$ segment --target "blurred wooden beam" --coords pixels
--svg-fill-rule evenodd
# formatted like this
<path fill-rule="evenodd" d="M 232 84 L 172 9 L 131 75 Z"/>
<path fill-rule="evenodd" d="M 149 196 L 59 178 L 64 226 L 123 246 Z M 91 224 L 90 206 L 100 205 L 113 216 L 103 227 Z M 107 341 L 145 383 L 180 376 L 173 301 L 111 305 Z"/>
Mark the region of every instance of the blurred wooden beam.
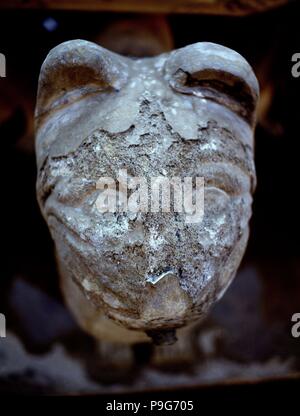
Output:
<path fill-rule="evenodd" d="M 280 6 L 294 0 L 0 0 L 0 9 L 33 9 L 66 10 L 97 11 L 124 12 L 157 13 L 200 13 L 230 15 L 246 15 L 263 11 Z"/>

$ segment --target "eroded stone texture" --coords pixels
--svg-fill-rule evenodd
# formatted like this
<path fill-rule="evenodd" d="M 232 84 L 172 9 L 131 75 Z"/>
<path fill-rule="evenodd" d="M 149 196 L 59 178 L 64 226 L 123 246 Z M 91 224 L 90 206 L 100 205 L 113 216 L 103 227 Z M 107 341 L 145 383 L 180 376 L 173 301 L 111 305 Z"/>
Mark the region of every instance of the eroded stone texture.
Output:
<path fill-rule="evenodd" d="M 209 43 L 199 43 L 152 58 L 133 60 L 115 54 L 87 41 L 76 40 L 61 44 L 50 52 L 41 69 L 36 112 L 36 145 L 38 169 L 37 189 L 40 206 L 55 243 L 63 290 L 66 300 L 82 327 L 97 337 L 111 341 L 131 343 L 148 339 L 146 333 L 159 343 L 172 343 L 176 338 L 173 330 L 187 326 L 206 314 L 212 304 L 221 297 L 232 280 L 245 250 L 248 237 L 248 222 L 251 215 L 252 194 L 256 182 L 253 155 L 253 133 L 258 92 L 257 81 L 249 64 L 237 53 L 227 48 Z M 95 205 L 99 192 L 95 184 L 101 176 L 117 178 L 120 169 L 127 169 L 128 177 L 205 177 L 204 219 L 201 223 L 187 224 L 182 213 L 100 213 Z"/>

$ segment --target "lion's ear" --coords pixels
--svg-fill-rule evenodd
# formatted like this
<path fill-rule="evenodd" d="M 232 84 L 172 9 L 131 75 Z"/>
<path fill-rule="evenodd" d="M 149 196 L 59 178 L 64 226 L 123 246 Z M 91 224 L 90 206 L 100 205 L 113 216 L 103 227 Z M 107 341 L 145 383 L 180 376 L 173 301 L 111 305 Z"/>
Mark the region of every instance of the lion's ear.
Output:
<path fill-rule="evenodd" d="M 215 101 L 227 107 L 248 121 L 252 127 L 255 123 L 256 108 L 259 95 L 259 89 L 258 82 L 251 67 L 245 59 L 238 53 L 226 47 L 212 43 L 200 42 L 177 50 L 172 53 L 166 62 L 165 67 L 166 76 L 172 89 L 183 94 L 188 94 Z"/>
<path fill-rule="evenodd" d="M 127 80 L 128 74 L 128 67 L 126 59 L 107 50 L 91 42 L 80 40 L 74 40 L 63 43 L 52 49 L 46 58 L 42 66 L 39 79 L 36 110 L 35 115 L 37 121 L 44 115 L 55 109 L 69 105 L 89 94 L 105 91 L 114 90 L 120 90 Z"/>

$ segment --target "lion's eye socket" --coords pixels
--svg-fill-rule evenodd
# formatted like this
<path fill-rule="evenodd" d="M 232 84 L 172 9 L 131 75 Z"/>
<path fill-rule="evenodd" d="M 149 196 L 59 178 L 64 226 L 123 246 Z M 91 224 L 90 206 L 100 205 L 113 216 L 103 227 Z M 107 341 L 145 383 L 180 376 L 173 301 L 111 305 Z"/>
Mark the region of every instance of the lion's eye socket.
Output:
<path fill-rule="evenodd" d="M 210 99 L 229 108 L 233 111 L 237 113 L 248 121 L 252 122 L 251 117 L 255 108 L 255 101 L 248 86 L 240 79 L 223 71 L 210 71 L 206 70 L 195 74 L 189 74 L 180 69 L 174 74 L 174 78 L 170 80 L 170 84 L 174 90 L 182 93 L 189 94 L 203 98 Z"/>
<path fill-rule="evenodd" d="M 75 88 L 68 91 L 62 90 L 47 108 L 44 114 L 46 114 L 52 110 L 57 110 L 78 101 L 79 100 L 93 94 L 102 93 L 107 93 L 113 91 L 112 87 L 108 86 L 103 86 L 96 83 L 92 83 L 89 85 Z"/>

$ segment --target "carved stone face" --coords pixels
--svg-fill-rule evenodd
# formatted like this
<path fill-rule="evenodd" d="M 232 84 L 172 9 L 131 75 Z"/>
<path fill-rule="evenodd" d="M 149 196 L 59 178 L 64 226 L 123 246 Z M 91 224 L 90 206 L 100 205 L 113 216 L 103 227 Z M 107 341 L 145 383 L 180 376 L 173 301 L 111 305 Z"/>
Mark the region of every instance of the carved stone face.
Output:
<path fill-rule="evenodd" d="M 258 91 L 258 84 L 250 66 L 239 54 L 227 48 L 209 43 L 199 43 L 153 58 L 133 60 L 114 54 L 90 42 L 77 40 L 61 44 L 50 52 L 41 69 L 36 114 L 36 144 L 38 168 L 37 192 L 41 209 L 54 239 L 66 298 L 80 321 L 80 312 L 67 288 L 73 281 L 89 306 L 128 329 L 145 331 L 151 334 L 183 326 L 206 313 L 214 301 L 220 298 L 233 278 L 244 252 L 248 237 L 248 222 L 251 215 L 251 194 L 255 187 L 255 172 L 253 158 L 253 132 Z M 205 177 L 203 222 L 189 224 L 182 213 L 160 213 L 99 212 L 96 202 L 100 192 L 95 186 L 100 177 L 117 178 L 120 169 L 127 170 L 128 177 Z"/>

